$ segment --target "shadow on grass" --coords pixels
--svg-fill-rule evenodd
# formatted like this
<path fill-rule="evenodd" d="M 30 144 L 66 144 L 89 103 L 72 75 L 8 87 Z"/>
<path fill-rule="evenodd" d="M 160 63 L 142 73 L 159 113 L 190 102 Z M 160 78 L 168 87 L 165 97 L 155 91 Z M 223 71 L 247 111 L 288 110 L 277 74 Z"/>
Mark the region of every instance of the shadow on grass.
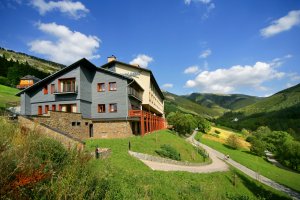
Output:
<path fill-rule="evenodd" d="M 258 156 L 250 151 L 242 150 L 242 152 L 247 154 L 259 157 L 261 156 Z"/>
<path fill-rule="evenodd" d="M 223 144 L 223 146 L 229 149 L 233 150 L 237 150 L 239 149 L 235 149 L 230 146 L 226 144 Z"/>
<path fill-rule="evenodd" d="M 264 199 L 281 200 L 287 200 L 291 198 L 284 196 L 283 196 L 266 189 L 266 188 L 262 186 L 262 184 L 250 179 L 240 172 L 234 171 L 236 172 L 234 172 L 241 181 L 243 185 L 249 189 L 252 193 L 260 199 Z"/>

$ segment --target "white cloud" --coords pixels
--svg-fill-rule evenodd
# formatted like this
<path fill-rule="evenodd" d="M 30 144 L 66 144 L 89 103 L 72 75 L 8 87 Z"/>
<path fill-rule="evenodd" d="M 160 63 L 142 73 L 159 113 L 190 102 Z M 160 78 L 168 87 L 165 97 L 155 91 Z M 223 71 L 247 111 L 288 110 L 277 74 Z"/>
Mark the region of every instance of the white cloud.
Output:
<path fill-rule="evenodd" d="M 167 84 L 163 84 L 162 87 L 163 88 L 167 89 L 168 88 L 173 88 L 173 84 L 169 83 L 165 83 Z"/>
<path fill-rule="evenodd" d="M 282 57 L 276 58 L 271 61 L 270 64 L 272 67 L 279 67 L 285 63 L 287 59 L 289 59 L 293 57 L 291 54 L 288 54 Z"/>
<path fill-rule="evenodd" d="M 300 10 L 293 10 L 295 11 L 290 11 L 287 15 L 276 20 L 272 22 L 272 24 L 267 27 L 260 30 L 261 35 L 264 37 L 270 37 L 277 34 L 281 33 L 281 32 L 290 30 L 293 27 L 299 24 L 300 24 Z"/>
<path fill-rule="evenodd" d="M 204 20 L 208 18 L 211 11 L 215 8 L 215 4 L 211 2 L 213 1 L 211 0 L 184 0 L 184 2 L 186 5 L 190 5 L 193 1 L 193 3 L 198 3 L 202 4 L 206 6 L 206 10 L 202 16 L 203 21 Z"/>
<path fill-rule="evenodd" d="M 212 54 L 212 51 L 209 49 L 205 49 L 207 50 L 202 51 L 199 57 L 202 58 L 206 58 Z"/>
<path fill-rule="evenodd" d="M 185 74 L 195 74 L 199 72 L 200 72 L 199 67 L 196 65 L 192 65 L 194 66 L 187 67 L 184 71 Z"/>
<path fill-rule="evenodd" d="M 270 64 L 262 62 L 256 62 L 255 65 L 251 66 L 246 65 L 246 66 L 237 65 L 232 67 L 228 69 L 218 69 L 214 71 L 204 71 L 197 75 L 194 80 L 188 80 L 185 85 L 187 87 L 194 87 L 198 89 L 198 90 L 202 92 L 225 93 L 229 93 L 237 90 L 242 87 L 251 87 L 255 89 L 261 90 L 265 90 L 265 87 L 261 85 L 267 81 L 274 79 L 278 79 L 284 77 L 285 73 L 275 70 Z"/>
<path fill-rule="evenodd" d="M 190 2 L 199 3 L 208 4 L 212 1 L 210 0 L 184 0 L 184 2 L 186 5 L 190 5 L 192 3 Z"/>
<path fill-rule="evenodd" d="M 86 16 L 84 15 L 90 11 L 79 1 L 74 2 L 71 0 L 55 1 L 51 1 L 47 2 L 44 0 L 31 0 L 31 4 L 36 8 L 37 8 L 40 14 L 42 15 L 53 10 L 58 10 L 63 13 L 67 14 L 72 17 L 76 19 L 80 18 Z"/>
<path fill-rule="evenodd" d="M 36 40 L 32 41 L 28 44 L 30 47 L 30 51 L 40 54 L 45 55 L 49 59 L 53 61 L 65 64 L 70 64 L 84 57 L 90 59 L 99 58 L 101 55 L 94 54 L 100 46 L 100 40 L 98 37 L 90 35 L 86 35 L 82 33 L 75 31 L 71 31 L 68 27 L 54 23 L 38 23 L 38 29 L 47 34 L 57 39 L 56 41 L 44 40 Z"/>
<path fill-rule="evenodd" d="M 141 67 L 146 68 L 148 67 L 149 63 L 153 61 L 153 58 L 147 55 L 143 54 L 139 54 L 138 56 L 131 61 L 130 60 L 130 64 L 137 64 Z"/>

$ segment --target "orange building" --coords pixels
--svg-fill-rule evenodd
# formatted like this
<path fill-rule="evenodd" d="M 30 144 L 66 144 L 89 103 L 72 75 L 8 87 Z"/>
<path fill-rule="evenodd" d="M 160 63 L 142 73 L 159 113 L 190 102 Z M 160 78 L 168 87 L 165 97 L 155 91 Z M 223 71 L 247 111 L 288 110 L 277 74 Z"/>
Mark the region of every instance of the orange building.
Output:
<path fill-rule="evenodd" d="M 17 84 L 17 88 L 19 89 L 23 89 L 27 88 L 40 81 L 40 79 L 35 77 L 36 76 L 29 75 L 28 75 L 24 76 L 24 77 L 20 79 L 20 82 L 18 86 Z"/>

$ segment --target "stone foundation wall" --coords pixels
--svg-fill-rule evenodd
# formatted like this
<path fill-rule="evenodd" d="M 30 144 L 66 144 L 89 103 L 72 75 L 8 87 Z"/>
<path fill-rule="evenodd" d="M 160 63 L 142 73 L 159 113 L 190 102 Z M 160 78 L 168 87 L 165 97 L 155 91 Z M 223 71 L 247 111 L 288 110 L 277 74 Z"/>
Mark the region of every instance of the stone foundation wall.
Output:
<path fill-rule="evenodd" d="M 68 137 L 66 133 L 62 133 L 58 131 L 56 131 L 49 127 L 44 126 L 34 121 L 29 119 L 22 116 L 18 116 L 18 121 L 21 127 L 25 127 L 38 133 L 54 139 L 62 143 L 65 147 L 70 148 L 74 148 L 81 149 L 81 151 L 84 147 L 84 143 L 81 141 L 75 138 Z"/>
<path fill-rule="evenodd" d="M 49 111 L 49 116 L 44 116 L 34 117 L 34 120 L 40 123 L 46 124 L 47 125 L 53 128 L 58 129 L 62 131 L 67 133 L 72 134 L 81 139 L 89 138 L 89 124 L 92 124 L 91 120 L 83 119 L 81 113 L 75 113 L 57 112 Z"/>
<path fill-rule="evenodd" d="M 132 136 L 133 134 L 131 127 L 130 122 L 126 121 L 111 121 L 109 122 L 93 122 L 94 138 L 123 138 Z"/>

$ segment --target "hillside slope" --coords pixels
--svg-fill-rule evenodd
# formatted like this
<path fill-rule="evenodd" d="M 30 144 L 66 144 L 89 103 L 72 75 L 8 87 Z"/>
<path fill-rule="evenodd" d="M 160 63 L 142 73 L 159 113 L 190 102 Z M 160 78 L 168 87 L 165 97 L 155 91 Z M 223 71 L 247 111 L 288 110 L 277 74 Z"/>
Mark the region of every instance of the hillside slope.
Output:
<path fill-rule="evenodd" d="M 15 95 L 21 90 L 19 90 L 15 88 L 7 87 L 9 86 L 0 85 L 0 108 L 1 108 L 5 107 L 6 103 L 11 102 L 18 102 L 20 98 L 16 96 Z"/>
<path fill-rule="evenodd" d="M 28 62 L 27 63 L 37 69 L 46 73 L 52 73 L 57 71 L 66 66 L 61 64 L 60 64 L 46 60 L 32 56 L 25 54 L 26 53 L 17 52 L 10 50 L 5 49 L 1 47 L 0 48 L 0 56 L 2 56 L 4 55 L 7 60 L 19 61 L 17 62 L 22 63 Z"/>
<path fill-rule="evenodd" d="M 181 111 L 181 112 L 199 115 L 210 118 L 212 117 L 216 117 L 222 115 L 226 110 L 217 106 L 213 106 L 209 108 L 196 103 L 184 97 L 173 94 L 169 92 L 164 91 L 163 93 L 166 99 L 165 100 L 165 111 L 166 115 L 170 113 L 171 112 Z"/>
<path fill-rule="evenodd" d="M 253 130 L 260 126 L 268 126 L 274 130 L 285 130 L 295 135 L 300 136 L 300 84 L 292 87 L 281 91 L 269 97 L 263 99 L 258 102 L 242 108 L 232 112 L 229 112 L 225 114 L 217 120 L 217 123 L 237 129 L 247 128 Z"/>
<path fill-rule="evenodd" d="M 208 107 L 217 106 L 232 110 L 236 110 L 243 107 L 253 104 L 261 100 L 262 98 L 247 95 L 239 94 L 227 94 L 229 95 L 224 94 L 220 94 L 202 93 L 192 93 L 192 94 L 185 96 L 187 98 L 201 105 Z"/>

